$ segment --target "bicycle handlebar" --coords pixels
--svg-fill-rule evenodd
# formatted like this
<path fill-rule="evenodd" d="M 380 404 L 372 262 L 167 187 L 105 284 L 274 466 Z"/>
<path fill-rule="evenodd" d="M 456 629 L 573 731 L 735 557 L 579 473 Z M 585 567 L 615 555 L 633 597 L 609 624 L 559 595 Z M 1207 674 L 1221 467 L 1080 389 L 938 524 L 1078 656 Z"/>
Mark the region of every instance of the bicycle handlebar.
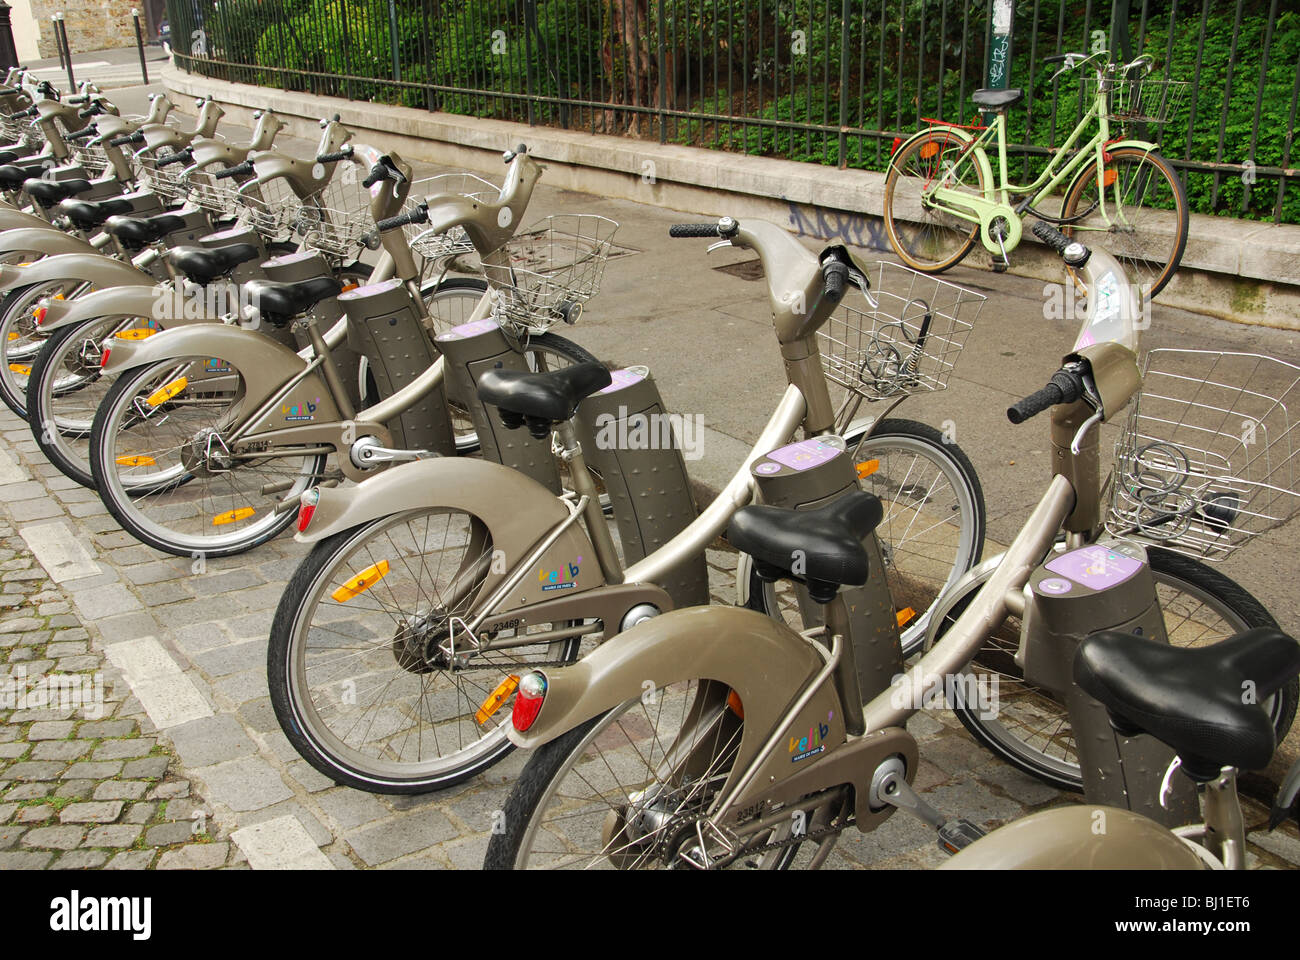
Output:
<path fill-rule="evenodd" d="M 342 149 L 336 152 L 318 155 L 316 158 L 316 163 L 334 163 L 348 158 L 352 156 L 354 151 L 352 145 L 345 145 Z"/>
<path fill-rule="evenodd" d="M 1034 235 L 1061 256 L 1071 267 L 1080 267 L 1086 264 L 1091 255 L 1090 249 L 1078 241 L 1066 237 L 1060 230 L 1045 222 L 1039 221 L 1034 224 L 1031 229 Z"/>
<path fill-rule="evenodd" d="M 129 144 L 136 144 L 143 143 L 145 139 L 144 133 L 138 130 L 137 132 L 117 137 L 109 141 L 110 146 L 118 147 Z"/>
<path fill-rule="evenodd" d="M 1046 386 L 1009 407 L 1006 414 L 1012 424 L 1020 424 L 1055 405 L 1063 403 L 1074 402 L 1083 394 L 1082 374 L 1076 371 L 1064 368 L 1056 372 Z"/>
<path fill-rule="evenodd" d="M 214 178 L 219 180 L 254 172 L 254 166 L 252 161 L 245 161 L 234 166 L 218 171 L 213 174 Z"/>
<path fill-rule="evenodd" d="M 376 233 L 383 233 L 410 224 L 416 224 L 428 222 L 428 208 L 426 203 L 420 203 L 412 211 L 376 222 Z"/>
<path fill-rule="evenodd" d="M 715 222 L 705 224 L 682 224 L 672 225 L 669 230 L 670 237 L 677 238 L 708 238 L 721 236 L 719 225 Z"/>
<path fill-rule="evenodd" d="M 188 147 L 182 150 L 157 159 L 156 166 L 161 167 L 188 160 L 192 157 L 193 149 Z"/>
<path fill-rule="evenodd" d="M 64 137 L 64 141 L 79 142 L 84 140 L 88 140 L 96 136 L 97 132 L 94 128 L 88 128 L 69 134 Z"/>

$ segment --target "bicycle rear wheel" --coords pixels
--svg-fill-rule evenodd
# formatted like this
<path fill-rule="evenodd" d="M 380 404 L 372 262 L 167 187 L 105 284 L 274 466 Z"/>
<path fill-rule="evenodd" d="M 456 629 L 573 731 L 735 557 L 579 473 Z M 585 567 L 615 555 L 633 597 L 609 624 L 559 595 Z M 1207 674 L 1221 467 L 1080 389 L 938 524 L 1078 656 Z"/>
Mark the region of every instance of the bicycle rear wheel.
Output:
<path fill-rule="evenodd" d="M 280 726 L 299 754 L 317 770 L 339 783 L 380 794 L 420 793 L 453 785 L 487 768 L 512 749 L 502 726 L 510 721 L 508 707 L 478 724 L 474 713 L 501 681 L 543 663 L 567 663 L 576 657 L 580 641 L 576 636 L 530 642 L 530 634 L 572 628 L 574 624 L 532 624 L 498 632 L 489 638 L 501 646 L 483 651 L 462 629 L 489 570 L 494 549 L 487 525 L 477 516 L 457 508 L 432 506 L 365 523 L 320 542 L 300 565 L 283 594 L 273 622 L 267 656 L 270 696 Z"/>
<path fill-rule="evenodd" d="M 973 736 L 998 756 L 1022 770 L 1061 789 L 1081 791 L 1083 783 L 1068 712 L 1050 693 L 1024 681 L 1023 673 L 1014 660 L 1020 633 L 1020 619 L 1010 615 L 999 630 L 988 638 L 966 672 L 971 678 L 954 684 L 954 711 Z M 1191 648 L 1213 644 L 1249 628 L 1278 626 L 1260 602 L 1233 581 L 1197 560 L 1156 548 L 1148 548 L 1148 557 L 1171 644 Z M 1279 742 L 1287 735 L 1295 715 L 1300 684 L 1294 676 L 1285 687 L 1263 704 L 1272 718 Z M 940 625 L 937 637 L 957 618 L 981 585 L 982 579 L 955 596 Z M 966 705 L 962 699 L 962 690 L 986 690 L 996 683 L 998 710 L 989 712 L 982 704 Z"/>
<path fill-rule="evenodd" d="M 942 182 L 945 187 L 982 197 L 986 186 L 982 169 L 969 154 L 963 155 L 969 140 L 953 131 L 937 127 L 912 140 L 899 149 L 891 160 L 886 178 L 883 211 L 885 227 L 895 253 L 912 269 L 936 274 L 956 265 L 970 252 L 979 234 L 980 225 L 954 215 L 925 197 L 926 192 Z"/>

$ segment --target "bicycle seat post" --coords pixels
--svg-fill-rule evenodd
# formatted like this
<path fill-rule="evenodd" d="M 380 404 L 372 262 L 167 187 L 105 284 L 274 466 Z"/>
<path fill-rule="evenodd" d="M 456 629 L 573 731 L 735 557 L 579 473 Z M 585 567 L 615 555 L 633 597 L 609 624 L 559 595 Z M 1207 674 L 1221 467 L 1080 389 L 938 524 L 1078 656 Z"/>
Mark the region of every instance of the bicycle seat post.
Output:
<path fill-rule="evenodd" d="M 331 351 L 320 330 L 318 320 L 313 309 L 296 321 L 296 325 L 307 332 L 315 357 L 319 359 L 319 367 L 328 388 L 343 420 L 352 420 L 355 416 L 355 409 L 336 365 L 333 361 Z"/>
<path fill-rule="evenodd" d="M 1205 830 L 1204 845 L 1230 870 L 1244 869 L 1245 831 L 1244 821 L 1237 790 L 1237 769 L 1226 765 L 1217 779 L 1204 784 L 1204 792 L 1201 800 Z"/>
<path fill-rule="evenodd" d="M 577 439 L 573 419 L 556 423 L 553 435 L 552 452 L 555 457 L 567 465 L 571 484 L 578 497 L 587 497 L 587 502 L 584 511 L 584 519 L 604 577 L 608 584 L 622 583 L 623 577 L 616 549 L 605 518 L 598 491 L 587 467 L 581 446 Z"/>

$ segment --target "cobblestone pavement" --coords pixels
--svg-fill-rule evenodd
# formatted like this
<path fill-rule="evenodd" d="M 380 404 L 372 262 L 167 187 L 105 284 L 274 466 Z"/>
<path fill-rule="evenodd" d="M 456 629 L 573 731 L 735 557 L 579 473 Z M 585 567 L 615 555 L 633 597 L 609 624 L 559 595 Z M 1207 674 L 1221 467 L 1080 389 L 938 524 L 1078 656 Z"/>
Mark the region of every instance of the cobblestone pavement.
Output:
<path fill-rule="evenodd" d="M 198 573 L 187 559 L 167 557 L 136 543 L 118 529 L 92 492 L 73 485 L 42 459 L 24 423 L 5 410 L 0 416 L 0 497 L 7 520 L 0 520 L 0 681 L 9 698 L 0 702 L 0 868 L 195 868 L 300 866 L 326 868 L 477 868 L 481 863 L 494 811 L 499 810 L 526 757 L 517 752 L 482 776 L 449 791 L 417 797 L 378 797 L 336 785 L 300 760 L 276 725 L 266 688 L 264 643 L 284 581 L 305 549 L 286 535 L 245 556 L 211 561 Z M 920 714 L 910 725 L 922 746 L 917 786 L 937 805 L 989 827 L 1061 800 L 1061 794 L 993 759 L 976 746 L 949 712 Z M 942 859 L 929 829 L 901 815 L 869 836 L 845 833 L 828 866 L 930 867 Z M 1252 863 L 1262 866 L 1300 865 L 1300 841 L 1290 831 L 1253 835 Z M 58 688 L 88 694 L 88 707 L 51 708 L 39 702 L 40 678 L 79 678 Z M 730 597 L 735 555 L 713 550 L 710 562 L 715 598 L 724 603 Z M 1264 821 L 1265 810 L 1252 804 L 1247 811 L 1252 828 Z"/>

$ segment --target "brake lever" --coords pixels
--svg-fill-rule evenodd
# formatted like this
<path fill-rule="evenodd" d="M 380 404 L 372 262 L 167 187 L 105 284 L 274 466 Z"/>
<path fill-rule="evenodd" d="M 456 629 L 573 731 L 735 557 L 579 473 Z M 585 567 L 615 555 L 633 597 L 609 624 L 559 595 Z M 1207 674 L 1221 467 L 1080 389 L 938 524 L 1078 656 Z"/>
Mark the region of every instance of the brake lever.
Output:
<path fill-rule="evenodd" d="M 728 239 L 724 239 L 709 245 L 706 249 L 706 255 L 720 248 L 732 246 L 732 241 Z"/>

